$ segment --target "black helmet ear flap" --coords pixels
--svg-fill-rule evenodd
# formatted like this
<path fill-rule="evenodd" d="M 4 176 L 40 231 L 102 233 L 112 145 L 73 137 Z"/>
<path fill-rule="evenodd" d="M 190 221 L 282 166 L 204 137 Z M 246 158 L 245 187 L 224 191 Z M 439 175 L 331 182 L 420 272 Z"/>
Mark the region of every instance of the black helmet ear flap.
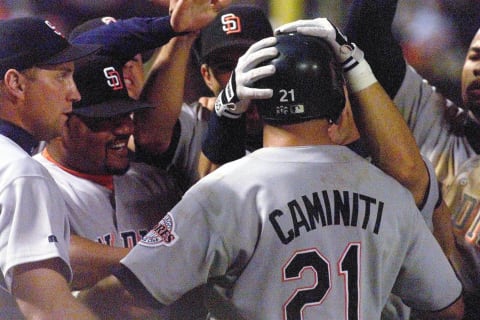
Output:
<path fill-rule="evenodd" d="M 280 53 L 277 57 L 266 62 L 263 64 L 273 64 L 276 68 L 275 74 L 255 82 L 253 86 L 257 88 L 269 88 L 273 90 L 273 95 L 272 99 L 256 100 L 258 111 L 266 123 L 291 124 L 321 118 L 326 118 L 336 123 L 345 106 L 344 83 L 343 74 L 328 43 L 321 39 L 296 33 L 276 35 L 277 41 L 276 47 Z"/>

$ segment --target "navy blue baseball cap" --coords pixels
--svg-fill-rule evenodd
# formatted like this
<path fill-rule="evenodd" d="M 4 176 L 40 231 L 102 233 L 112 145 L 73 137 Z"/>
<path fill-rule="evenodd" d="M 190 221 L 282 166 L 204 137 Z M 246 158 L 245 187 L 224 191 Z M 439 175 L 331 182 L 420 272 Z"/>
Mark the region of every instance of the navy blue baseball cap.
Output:
<path fill-rule="evenodd" d="M 232 5 L 220 11 L 214 20 L 207 26 L 201 30 L 199 38 L 196 44 L 197 53 L 202 63 L 206 61 L 210 55 L 218 51 L 238 47 L 246 49 L 256 42 L 267 37 L 273 36 L 273 30 L 270 22 L 264 12 L 258 7 L 250 5 L 240 4 Z"/>
<path fill-rule="evenodd" d="M 73 103 L 73 108 L 72 113 L 80 116 L 96 118 L 107 118 L 149 108 L 151 108 L 151 105 L 142 101 L 133 99 L 129 97 L 127 88 L 124 82 L 122 69 L 123 65 L 120 61 L 110 56 L 97 55 L 95 54 L 83 59 L 77 64 L 74 76 L 74 80 L 82 97 L 80 101 Z"/>
<path fill-rule="evenodd" d="M 47 20 L 36 17 L 24 17 L 2 20 L 0 20 L 0 76 L 2 79 L 7 70 L 14 69 L 21 71 L 36 66 L 61 64 L 67 62 L 74 61 L 89 55 L 98 50 L 102 46 L 96 45 L 73 45 L 67 41 L 56 27 Z"/>
<path fill-rule="evenodd" d="M 102 17 L 94 18 L 86 21 L 83 23 L 75 27 L 69 34 L 68 39 L 72 41 L 81 36 L 84 37 L 81 42 L 86 43 L 91 42 L 87 33 L 91 30 L 113 23 L 117 22 L 116 18 L 109 16 L 104 16 Z M 153 55 L 155 51 L 154 49 L 148 50 L 141 52 L 143 63 L 147 62 Z M 128 57 L 130 59 L 134 57 Z"/>

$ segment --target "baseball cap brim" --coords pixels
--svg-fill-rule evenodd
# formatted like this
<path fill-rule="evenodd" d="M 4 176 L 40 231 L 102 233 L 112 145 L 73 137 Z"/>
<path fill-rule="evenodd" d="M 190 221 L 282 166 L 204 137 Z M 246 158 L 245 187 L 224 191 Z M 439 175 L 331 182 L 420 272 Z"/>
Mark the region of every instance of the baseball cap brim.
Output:
<path fill-rule="evenodd" d="M 153 108 L 150 104 L 132 99 L 117 99 L 115 100 L 111 100 L 107 102 L 97 104 L 86 107 L 79 108 L 73 109 L 72 113 L 78 115 L 86 117 L 97 118 L 108 118 L 137 111 L 146 109 Z"/>
<path fill-rule="evenodd" d="M 83 45 L 71 44 L 63 50 L 56 54 L 46 60 L 40 62 L 36 65 L 42 66 L 40 65 L 51 65 L 60 64 L 81 59 L 94 53 L 100 49 L 103 45 Z"/>

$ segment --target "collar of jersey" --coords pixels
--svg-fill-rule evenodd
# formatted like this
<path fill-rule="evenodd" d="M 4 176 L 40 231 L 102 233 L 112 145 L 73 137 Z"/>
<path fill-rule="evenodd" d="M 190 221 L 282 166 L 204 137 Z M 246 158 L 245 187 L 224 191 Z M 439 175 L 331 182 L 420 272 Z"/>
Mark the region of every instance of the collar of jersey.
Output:
<path fill-rule="evenodd" d="M 13 141 L 18 145 L 30 155 L 32 155 L 34 150 L 39 144 L 37 140 L 33 136 L 23 129 L 7 121 L 0 119 L 0 134 L 5 136 Z"/>
<path fill-rule="evenodd" d="M 49 161 L 53 163 L 59 167 L 63 170 L 77 177 L 85 179 L 103 186 L 109 190 L 113 191 L 113 175 L 98 175 L 83 173 L 64 166 L 58 162 L 48 153 L 47 148 L 42 151 L 42 155 Z"/>

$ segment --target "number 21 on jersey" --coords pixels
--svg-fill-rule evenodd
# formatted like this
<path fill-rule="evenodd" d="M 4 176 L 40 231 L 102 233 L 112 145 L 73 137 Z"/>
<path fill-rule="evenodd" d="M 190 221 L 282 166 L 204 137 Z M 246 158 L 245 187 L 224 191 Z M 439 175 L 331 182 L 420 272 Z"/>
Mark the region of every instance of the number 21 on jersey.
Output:
<path fill-rule="evenodd" d="M 315 279 L 314 284 L 310 287 L 297 289 L 293 292 L 288 300 L 283 305 L 284 320 L 299 320 L 303 319 L 303 313 L 306 308 L 318 306 L 324 302 L 332 288 L 331 280 L 333 276 L 330 261 L 323 256 L 316 248 L 296 252 L 283 267 L 283 281 L 292 281 L 301 279 L 304 271 L 309 270 L 313 272 Z M 361 247 L 360 243 L 349 243 L 343 253 L 337 262 L 337 275 L 344 278 L 345 302 L 345 319 L 350 320 L 359 320 L 359 298 L 360 252 Z"/>

